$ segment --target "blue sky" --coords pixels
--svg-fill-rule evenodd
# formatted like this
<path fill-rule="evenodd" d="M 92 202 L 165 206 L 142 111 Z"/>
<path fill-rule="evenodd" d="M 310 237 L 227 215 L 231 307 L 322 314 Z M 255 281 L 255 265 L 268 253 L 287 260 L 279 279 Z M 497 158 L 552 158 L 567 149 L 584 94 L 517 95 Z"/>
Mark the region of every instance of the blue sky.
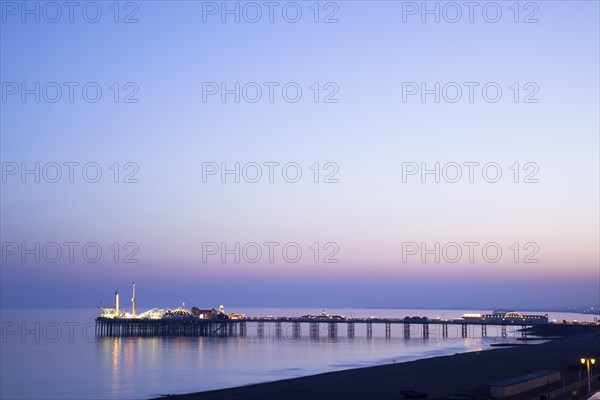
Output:
<path fill-rule="evenodd" d="M 490 23 L 490 2 L 480 2 L 470 23 L 466 7 L 457 23 L 427 14 L 421 22 L 421 2 L 320 2 L 317 24 L 313 2 L 297 2 L 303 14 L 295 24 L 286 20 L 296 8 L 288 2 L 278 2 L 270 24 L 266 6 L 259 4 L 263 17 L 257 24 L 246 21 L 255 14 L 219 18 L 223 2 L 157 1 L 121 3 L 116 24 L 113 3 L 97 2 L 102 16 L 93 24 L 76 8 L 70 24 L 65 8 L 58 23 L 41 1 L 39 23 L 17 3 L 2 1 L 1 50 L 2 109 L 1 113 L 2 203 L 2 306 L 93 306 L 135 279 L 146 296 L 139 301 L 147 306 L 180 303 L 264 306 L 549 307 L 600 303 L 598 162 L 599 102 L 599 11 L 597 1 L 519 3 L 517 22 L 513 2 L 497 2 L 502 14 L 498 22 Z M 208 243 L 224 244 L 229 249 L 258 242 L 264 256 L 256 263 L 215 255 L 202 255 Z M 409 163 L 430 168 L 459 164 L 464 176 L 456 183 L 417 174 L 402 182 L 402 171 Z M 260 165 L 264 176 L 257 183 L 218 174 L 201 179 L 208 162 L 229 168 Z M 458 242 L 464 254 L 457 262 L 420 257 L 423 249 L 433 249 Z M 292 264 L 278 251 L 273 262 L 268 261 L 265 243 L 278 242 L 277 250 L 293 242 L 302 250 L 302 259 Z M 231 89 L 240 82 L 240 100 L 202 93 L 207 82 Z M 405 95 L 407 83 L 432 89 L 440 82 L 440 98 Z M 287 182 L 279 169 L 291 162 L 303 172 L 297 184 Z M 490 184 L 480 172 L 490 162 L 501 169 L 501 180 Z M 502 250 L 500 261 L 490 262 L 479 250 L 491 242 Z M 91 242 L 103 252 L 98 262 L 92 263 L 79 250 Z M 481 89 L 486 85 L 503 90 L 497 102 L 487 101 Z M 284 100 L 284 85 L 303 90 L 297 103 Z M 98 102 L 85 100 L 82 87 L 103 90 Z M 89 162 L 88 180 L 98 168 L 103 174 L 96 183 L 86 182 L 80 171 Z M 31 175 L 21 176 L 22 167 L 33 168 L 40 164 L 40 183 Z M 265 163 L 278 163 L 273 184 L 267 181 Z M 479 163 L 472 183 L 466 177 L 465 163 Z M 478 242 L 473 262 L 467 258 L 465 242 Z M 419 252 L 402 260 L 408 243 L 419 243 Z M 39 103 L 33 93 L 21 98 L 23 87 L 33 89 L 39 81 Z M 63 255 L 50 263 L 52 243 L 58 243 Z M 51 184 L 53 163 L 61 166 L 62 178 Z M 66 255 L 66 243 L 77 243 L 72 263 Z M 455 103 L 447 101 L 458 84 L 463 94 Z M 249 102 L 257 85 L 263 89 L 259 102 Z M 65 163 L 72 163 L 76 175 L 70 184 Z M 247 1 L 227 5 L 251 12 Z M 472 82 L 474 97 L 470 103 L 466 82 Z M 268 100 L 268 85 L 274 87 L 273 103 Z M 439 2 L 439 9 L 450 11 L 448 3 Z M 333 251 L 335 263 L 323 262 Z M 324 183 L 329 173 L 338 183 Z M 55 86 L 62 87 L 62 95 L 56 99 Z M 68 97 L 69 85 L 74 88 L 72 103 Z M 537 183 L 523 182 L 530 173 Z M 417 14 L 406 15 L 416 3 Z M 123 263 L 127 255 L 138 263 Z M 524 263 L 526 255 L 539 262 Z"/>

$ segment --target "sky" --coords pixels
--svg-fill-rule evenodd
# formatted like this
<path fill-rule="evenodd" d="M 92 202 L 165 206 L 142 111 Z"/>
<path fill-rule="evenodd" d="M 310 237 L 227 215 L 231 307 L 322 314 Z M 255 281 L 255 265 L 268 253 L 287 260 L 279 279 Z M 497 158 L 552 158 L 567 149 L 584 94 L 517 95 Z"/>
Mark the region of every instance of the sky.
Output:
<path fill-rule="evenodd" d="M 188 305 L 350 307 L 546 308 L 600 304 L 599 216 L 599 4 L 594 1 L 474 2 L 473 9 L 461 2 L 342 1 L 334 2 L 217 2 L 183 1 L 76 2 L 72 10 L 60 2 L 0 2 L 1 148 L 1 307 L 92 307 L 111 303 L 114 289 L 127 293 L 133 280 L 137 283 L 139 307 Z"/>

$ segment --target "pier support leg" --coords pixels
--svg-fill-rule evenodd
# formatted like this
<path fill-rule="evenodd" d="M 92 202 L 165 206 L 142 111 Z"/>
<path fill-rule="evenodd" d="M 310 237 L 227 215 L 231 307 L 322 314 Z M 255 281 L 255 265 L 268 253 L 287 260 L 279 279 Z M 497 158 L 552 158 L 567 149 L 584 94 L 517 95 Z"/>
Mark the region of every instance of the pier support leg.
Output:
<path fill-rule="evenodd" d="M 404 339 L 409 339 L 410 337 L 410 325 L 409 323 L 405 323 L 404 326 Z"/>
<path fill-rule="evenodd" d="M 296 340 L 300 339 L 301 335 L 301 324 L 298 322 L 294 322 L 292 328 L 292 335 L 294 340 Z"/>
<path fill-rule="evenodd" d="M 349 322 L 347 325 L 348 332 L 347 333 L 348 338 L 354 338 L 355 332 L 355 327 L 354 322 Z"/>
<path fill-rule="evenodd" d="M 507 325 L 502 325 L 501 328 L 501 334 L 502 338 L 506 338 L 507 337 L 506 326 Z"/>
<path fill-rule="evenodd" d="M 442 324 L 442 336 L 443 338 L 447 338 L 448 336 L 448 324 Z"/>
<path fill-rule="evenodd" d="M 280 321 L 276 323 L 275 328 L 275 335 L 278 339 L 279 338 L 282 336 L 282 324 Z"/>
<path fill-rule="evenodd" d="M 390 338 L 391 336 L 391 324 L 388 322 L 386 322 L 385 325 L 385 336 L 386 338 Z"/>
<path fill-rule="evenodd" d="M 488 337 L 487 336 L 487 327 L 486 325 L 482 325 L 482 330 L 481 334 L 482 338 Z"/>
<path fill-rule="evenodd" d="M 319 323 L 311 322 L 309 327 L 310 331 L 310 338 L 314 340 L 314 339 L 318 340 L 319 338 Z"/>
<path fill-rule="evenodd" d="M 468 325 L 466 324 L 461 324 L 461 334 L 462 338 L 467 338 L 468 336 Z"/>
<path fill-rule="evenodd" d="M 429 325 L 428 323 L 424 323 L 423 326 L 423 339 L 428 339 L 429 337 Z"/>
<path fill-rule="evenodd" d="M 372 322 L 367 322 L 367 338 L 372 338 Z"/>
<path fill-rule="evenodd" d="M 219 330 L 221 338 L 222 337 L 226 337 L 228 336 L 228 332 L 229 326 L 231 324 L 225 323 L 221 323 L 220 326 Z M 185 329 L 185 325 L 183 328 Z"/>
<path fill-rule="evenodd" d="M 259 339 L 262 339 L 264 336 L 264 322 L 260 321 L 262 322 L 258 322 L 257 331 L 257 335 Z"/>
<path fill-rule="evenodd" d="M 328 323 L 328 335 L 329 339 L 337 339 L 337 323 L 333 322 L 334 323 Z"/>

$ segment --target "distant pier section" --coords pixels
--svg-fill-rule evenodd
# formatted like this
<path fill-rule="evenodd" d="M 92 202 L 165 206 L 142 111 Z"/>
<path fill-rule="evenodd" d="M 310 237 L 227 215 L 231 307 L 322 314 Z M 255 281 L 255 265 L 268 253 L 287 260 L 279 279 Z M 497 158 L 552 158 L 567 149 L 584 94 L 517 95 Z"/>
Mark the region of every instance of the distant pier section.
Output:
<path fill-rule="evenodd" d="M 96 333 L 97 337 L 176 336 L 246 336 L 250 327 L 254 335 L 260 338 L 264 336 L 266 328 L 277 337 L 285 337 L 289 339 L 299 339 L 303 332 L 308 332 L 311 338 L 319 338 L 321 329 L 326 330 L 328 338 L 337 338 L 340 325 L 346 328 L 348 338 L 353 338 L 357 325 L 366 328 L 366 337 L 373 337 L 373 325 L 384 325 L 386 338 L 391 337 L 393 325 L 406 338 L 417 335 L 427 339 L 431 333 L 441 338 L 454 337 L 466 338 L 473 335 L 476 329 L 481 331 L 481 337 L 488 337 L 488 328 L 493 327 L 497 336 L 506 337 L 508 326 L 518 326 L 523 337 L 529 334 L 540 335 L 566 334 L 584 331 L 600 331 L 600 324 L 596 319 L 594 323 L 558 322 L 549 322 L 547 314 L 524 314 L 513 311 L 502 310 L 487 314 L 465 314 L 462 318 L 450 319 L 421 317 L 387 318 L 378 317 L 360 318 L 331 315 L 325 312 L 318 314 L 309 314 L 298 317 L 249 316 L 234 313 L 226 314 L 224 307 L 205 309 L 194 307 L 187 309 L 182 306 L 174 309 L 155 308 L 136 314 L 135 283 L 132 284 L 131 312 L 120 308 L 118 290 L 114 295 L 115 307 L 100 307 L 100 315 L 96 320 Z"/>

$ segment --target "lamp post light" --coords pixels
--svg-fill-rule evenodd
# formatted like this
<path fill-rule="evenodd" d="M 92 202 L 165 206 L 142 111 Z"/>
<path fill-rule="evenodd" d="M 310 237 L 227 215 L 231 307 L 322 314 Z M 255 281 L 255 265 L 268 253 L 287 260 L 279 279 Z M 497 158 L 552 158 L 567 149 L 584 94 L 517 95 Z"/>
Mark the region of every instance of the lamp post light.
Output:
<path fill-rule="evenodd" d="M 581 358 L 581 360 L 580 360 L 582 364 L 586 365 L 587 369 L 587 375 L 588 389 L 588 393 L 591 393 L 591 365 L 594 365 L 596 360 L 592 358 Z"/>

